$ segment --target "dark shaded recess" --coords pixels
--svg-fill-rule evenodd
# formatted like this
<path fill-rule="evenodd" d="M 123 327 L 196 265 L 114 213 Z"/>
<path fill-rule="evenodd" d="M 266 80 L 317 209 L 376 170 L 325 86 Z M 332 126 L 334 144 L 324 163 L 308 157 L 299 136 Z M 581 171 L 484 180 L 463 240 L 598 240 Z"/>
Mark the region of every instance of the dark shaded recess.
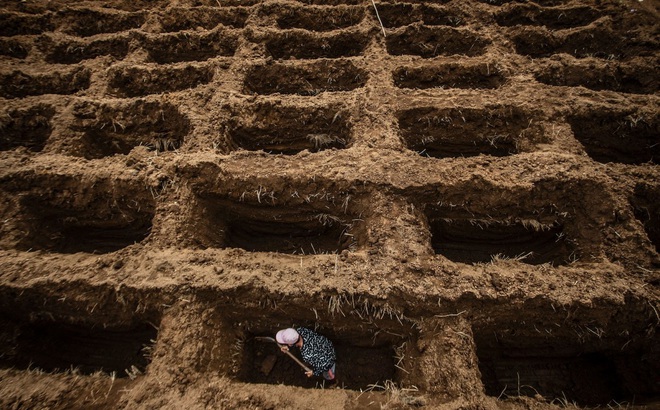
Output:
<path fill-rule="evenodd" d="M 139 100 L 131 104 L 121 107 L 115 107 L 104 105 L 98 105 L 85 102 L 79 103 L 73 108 L 76 119 L 70 128 L 75 131 L 82 132 L 81 146 L 78 154 L 88 159 L 95 159 L 120 154 L 127 154 L 135 147 L 141 145 L 160 152 L 169 151 L 179 149 L 190 129 L 190 120 L 180 112 L 175 105 Z"/>
<path fill-rule="evenodd" d="M 571 0 L 536 0 L 533 2 L 539 5 L 545 7 L 560 6 L 566 4 L 571 3 Z M 510 3 L 528 3 L 528 0 L 477 0 L 483 3 L 500 6 Z"/>
<path fill-rule="evenodd" d="M 291 66 L 283 64 L 274 64 L 254 66 L 250 68 L 245 78 L 245 93 L 272 94 L 276 93 L 312 96 L 325 92 L 348 91 L 365 86 L 367 79 L 367 73 L 363 70 L 358 68 L 349 61 L 333 61 L 325 60 L 311 64 Z"/>
<path fill-rule="evenodd" d="M 319 7 L 315 8 L 301 7 L 283 9 L 277 20 L 278 26 L 283 29 L 291 29 L 298 28 L 313 31 L 330 31 L 349 27 L 360 23 L 363 19 L 365 14 L 363 8 L 359 7 Z"/>
<path fill-rule="evenodd" d="M 18 14 L 9 12 L 0 12 L 0 36 L 11 37 L 9 36 L 28 35 L 39 34 L 50 31 L 53 31 L 54 27 L 51 21 L 51 15 L 48 14 L 42 15 Z"/>
<path fill-rule="evenodd" d="M 283 107 L 270 104 L 264 104 L 255 108 L 254 112 L 250 115 L 233 116 L 230 120 L 228 126 L 228 134 L 232 142 L 239 147 L 248 150 L 261 150 L 275 154 L 294 155 L 304 150 L 315 152 L 327 149 L 345 149 L 350 140 L 350 129 L 347 123 L 347 114 L 336 107 L 323 108 L 301 107 Z M 247 119 L 248 125 L 244 124 L 241 119 Z"/>
<path fill-rule="evenodd" d="M 243 215 L 229 215 L 228 222 L 228 247 L 236 247 L 252 251 L 290 253 L 298 251 L 308 254 L 317 253 L 328 253 L 339 252 L 348 248 L 349 241 L 342 237 L 345 228 L 335 221 L 324 223 L 315 218 L 315 215 L 302 215 L 294 217 L 282 222 L 269 220 L 251 219 Z"/>
<path fill-rule="evenodd" d="M 102 254 L 113 252 L 142 241 L 149 235 L 152 226 L 153 210 L 148 210 L 144 198 L 140 199 L 142 207 L 138 209 L 138 203 L 135 204 L 135 208 L 111 206 L 105 202 L 89 204 L 85 207 L 66 205 L 60 205 L 57 199 L 49 201 L 27 195 L 22 200 L 27 228 L 26 236 L 16 245 L 19 250 L 40 250 L 61 253 L 76 253 L 80 252 Z"/>
<path fill-rule="evenodd" d="M 190 3 L 191 7 L 209 7 L 218 9 L 230 7 L 243 6 L 252 6 L 260 2 L 262 0 L 222 0 L 220 5 L 217 0 L 195 0 Z"/>
<path fill-rule="evenodd" d="M 83 37 L 87 37 L 104 33 L 113 33 L 136 29 L 142 26 L 146 19 L 146 14 L 142 12 L 134 13 L 112 12 L 88 9 L 65 9 L 57 12 L 56 17 L 58 24 L 64 32 Z"/>
<path fill-rule="evenodd" d="M 87 68 L 80 67 L 66 72 L 51 72 L 47 74 L 38 74 L 34 75 L 25 73 L 17 70 L 7 74 L 0 74 L 0 83 L 2 86 L 0 89 L 0 96 L 7 98 L 22 98 L 28 96 L 50 94 L 73 94 L 79 91 L 86 89 L 90 86 L 91 70 Z"/>
<path fill-rule="evenodd" d="M 200 27 L 209 30 L 214 28 L 221 24 L 228 27 L 243 28 L 250 12 L 249 8 L 239 7 L 228 7 L 218 8 L 217 3 L 212 7 L 190 8 L 175 7 L 164 11 L 160 20 L 162 27 L 165 32 L 173 32 L 185 30 L 194 30 Z"/>
<path fill-rule="evenodd" d="M 419 8 L 423 24 L 431 26 L 450 26 L 454 27 L 463 26 L 465 23 L 465 15 L 457 13 L 446 8 L 435 7 L 432 5 L 426 4 L 422 4 Z"/>
<path fill-rule="evenodd" d="M 155 62 L 160 64 L 164 64 L 187 61 L 204 61 L 210 58 L 222 56 L 233 56 L 238 44 L 236 35 L 220 31 L 204 35 L 185 33 L 179 33 L 146 38 L 144 47 L 148 52 L 150 59 Z"/>
<path fill-rule="evenodd" d="M 360 0 L 296 0 L 299 2 L 304 4 L 313 5 L 327 5 L 331 6 L 340 5 L 358 5 L 364 3 Z"/>
<path fill-rule="evenodd" d="M 196 230 L 195 237 L 203 247 L 220 248 L 239 248 L 253 252 L 274 252 L 292 254 L 338 253 L 358 244 L 362 233 L 351 231 L 350 219 L 345 215 L 301 207 L 286 208 L 263 205 L 253 205 L 209 198 L 203 200 L 205 224 Z M 268 197 L 264 196 L 262 202 L 269 201 Z"/>
<path fill-rule="evenodd" d="M 439 87 L 444 88 L 479 89 L 494 89 L 499 87 L 505 83 L 506 77 L 493 66 L 484 63 L 471 65 L 454 63 L 455 64 L 445 64 L 422 67 L 400 67 L 393 72 L 394 83 L 397 87 L 404 88 L 412 88 L 423 89 Z"/>
<path fill-rule="evenodd" d="M 160 67 L 156 68 L 126 67 L 111 69 L 109 76 L 109 84 L 113 94 L 123 97 L 135 97 L 168 92 L 173 92 L 193 88 L 201 84 L 208 84 L 213 78 L 213 69 L 209 67 L 201 67 L 187 66 L 182 68 L 176 67 Z"/>
<path fill-rule="evenodd" d="M 596 161 L 604 163 L 611 162 L 629 164 L 660 163 L 660 123 L 657 115 L 653 117 L 604 111 L 593 111 L 570 116 L 568 120 L 575 137 L 583 146 L 588 155 Z"/>
<path fill-rule="evenodd" d="M 265 44 L 267 52 L 276 59 L 287 59 L 291 58 L 304 59 L 330 58 L 349 57 L 360 55 L 364 50 L 368 42 L 368 37 L 360 33 L 342 33 L 332 36 L 321 37 L 312 33 L 302 32 L 288 32 L 273 35 Z"/>
<path fill-rule="evenodd" d="M 128 52 L 129 46 L 128 38 L 124 37 L 118 37 L 114 38 L 94 40 L 89 42 L 79 41 L 46 41 L 39 46 L 46 55 L 45 59 L 48 63 L 61 64 L 75 64 L 85 60 L 93 59 L 102 56 L 110 56 L 116 59 L 121 59 L 125 58 Z"/>
<path fill-rule="evenodd" d="M 559 223 L 548 228 L 537 230 L 532 227 L 526 226 L 520 221 L 495 221 L 490 223 L 482 220 L 467 220 L 463 219 L 451 220 L 435 216 L 429 219 L 432 237 L 432 246 L 436 254 L 440 254 L 455 262 L 470 263 L 489 262 L 495 254 L 499 254 L 504 257 L 514 258 L 531 252 L 531 255 L 523 259 L 522 262 L 535 265 L 546 263 L 551 263 L 556 266 L 568 263 L 572 250 L 562 235 L 563 228 Z"/>
<path fill-rule="evenodd" d="M 629 93 L 644 94 L 652 94 L 660 91 L 660 83 L 657 67 L 659 62 L 653 61 L 647 62 L 642 59 L 628 64 L 620 64 L 612 63 L 605 66 L 589 65 L 574 65 L 549 66 L 535 73 L 536 80 L 549 85 L 574 87 L 581 86 L 597 91 L 606 90 Z"/>
<path fill-rule="evenodd" d="M 645 399 L 656 397 L 660 393 L 657 381 L 657 353 L 643 350 L 622 352 L 618 346 L 613 349 L 605 349 L 556 338 L 540 339 L 524 338 L 535 341 L 534 345 L 521 342 L 522 337 L 511 336 L 503 340 L 500 334 L 498 341 L 492 332 L 475 332 L 479 368 L 487 395 L 496 397 L 525 395 L 531 397 L 539 394 L 549 401 L 557 400 L 561 402 L 576 403 L 582 406 L 606 406 L 614 400 L 619 403 L 643 403 Z"/>
<path fill-rule="evenodd" d="M 423 155 L 436 158 L 465 157 L 481 155 L 505 156 L 517 153 L 516 142 L 529 126 L 530 116 L 520 109 L 511 107 L 501 107 L 493 109 L 458 108 L 438 109 L 431 107 L 403 110 L 397 114 L 401 136 L 406 147 Z"/>
<path fill-rule="evenodd" d="M 334 228 L 326 226 L 315 220 L 313 215 L 308 215 L 284 221 L 273 221 L 266 219 L 252 218 L 242 215 L 229 215 L 227 219 L 228 224 L 227 247 L 244 249 L 253 252 L 267 252 L 313 254 L 318 253 L 337 253 L 348 248 L 348 242 L 342 243 L 342 236 L 343 228 L 337 224 Z"/>
<path fill-rule="evenodd" d="M 540 7 L 534 4 L 520 4 L 499 12 L 495 15 L 495 19 L 498 24 L 502 26 L 529 25 L 544 26 L 550 29 L 563 29 L 575 27 L 585 26 L 596 20 L 604 15 L 592 6 L 583 6 L 564 8 L 546 8 Z"/>
<path fill-rule="evenodd" d="M 440 5 L 445 4 L 450 2 L 452 0 L 406 0 L 405 3 L 421 4 L 426 5 Z M 377 2 L 378 7 L 380 7 L 380 4 L 385 4 L 383 3 L 379 3 Z"/>
<path fill-rule="evenodd" d="M 33 152 L 38 152 L 42 151 L 52 131 L 51 120 L 55 112 L 54 108 L 50 106 L 41 104 L 25 110 L 12 110 L 4 114 L 0 121 L 0 151 L 10 150 L 19 147 L 25 147 Z"/>
<path fill-rule="evenodd" d="M 514 34 L 512 40 L 518 53 L 536 58 L 548 57 L 554 54 L 563 53 L 572 55 L 579 58 L 595 57 L 610 60 L 626 60 L 639 56 L 648 56 L 653 57 L 658 47 L 657 42 L 634 38 L 628 33 L 622 33 L 604 27 L 588 28 L 564 33 L 555 33 L 539 28 L 530 28 L 524 29 Z"/>
<path fill-rule="evenodd" d="M 464 25 L 465 21 L 465 16 L 443 8 L 435 7 L 431 5 L 422 5 L 407 3 L 382 3 L 377 6 L 379 15 L 383 24 L 387 28 L 393 28 L 405 26 L 418 22 L 422 23 L 429 26 L 450 26 L 455 27 Z M 371 12 L 375 17 L 375 12 L 372 8 Z"/>
<path fill-rule="evenodd" d="M 635 216 L 642 224 L 650 240 L 655 247 L 656 252 L 660 252 L 660 187 L 642 183 L 636 185 L 633 196 L 630 201 Z"/>
<path fill-rule="evenodd" d="M 350 344 L 332 341 L 337 355 L 336 372 L 339 382 L 346 388 L 352 390 L 365 390 L 375 384 L 382 386 L 386 380 L 395 380 L 395 354 L 393 346 L 372 346 L 368 344 L 358 346 Z M 243 358 L 238 376 L 239 381 L 251 383 L 280 384 L 309 388 L 313 388 L 324 381 L 322 377 L 307 378 L 300 366 L 287 356 L 280 352 L 276 344 L 258 341 L 253 338 L 249 338 L 244 345 Z M 276 360 L 272 370 L 267 374 L 262 371 L 262 363 L 272 355 Z M 292 351 L 300 359 L 299 351 L 295 347 Z M 364 342 L 368 342 L 366 336 Z"/>
<path fill-rule="evenodd" d="M 378 14 L 380 17 L 384 27 L 388 28 L 401 27 L 411 24 L 420 20 L 421 16 L 417 12 L 417 8 L 414 4 L 408 3 L 383 3 L 378 6 Z M 372 12 L 375 16 L 375 11 Z"/>
<path fill-rule="evenodd" d="M 93 4 L 103 9 L 113 9 L 132 12 L 141 10 L 150 11 L 156 9 L 165 7 L 168 3 L 157 0 L 101 0 L 90 2 L 74 2 L 69 0 L 29 1 L 20 1 L 6 0 L 1 3 L 4 9 L 17 11 L 32 14 L 40 14 L 50 12 L 57 12 L 68 7 L 76 7 L 81 3 Z M 217 0 L 202 0 L 212 3 L 217 7 Z M 230 0 L 233 1 L 247 2 L 248 0 Z M 226 0 L 222 4 L 231 2 Z"/>
<path fill-rule="evenodd" d="M 31 47 L 31 45 L 24 44 L 18 40 L 10 39 L 0 39 L 0 55 L 21 59 L 25 59 L 27 56 Z"/>
<path fill-rule="evenodd" d="M 135 366 L 143 373 L 151 359 L 145 348 L 153 344 L 152 340 L 156 340 L 158 332 L 151 324 L 143 323 L 125 328 L 118 328 L 51 322 L 39 322 L 5 326 L 0 330 L 4 335 L 5 342 L 1 348 L 4 354 L 0 355 L 0 366 L 4 368 L 17 368 L 23 370 L 38 368 L 48 372 L 65 372 L 74 369 L 87 376 L 99 371 L 108 373 L 115 372 L 118 378 L 128 377 L 125 370 Z"/>
<path fill-rule="evenodd" d="M 387 36 L 386 41 L 387 51 L 392 55 L 416 55 L 426 58 L 430 58 L 442 55 L 459 55 L 474 56 L 483 54 L 486 48 L 489 44 L 489 41 L 468 30 L 445 27 L 432 27 L 422 26 L 420 27 L 409 27 L 398 33 L 392 34 Z"/>

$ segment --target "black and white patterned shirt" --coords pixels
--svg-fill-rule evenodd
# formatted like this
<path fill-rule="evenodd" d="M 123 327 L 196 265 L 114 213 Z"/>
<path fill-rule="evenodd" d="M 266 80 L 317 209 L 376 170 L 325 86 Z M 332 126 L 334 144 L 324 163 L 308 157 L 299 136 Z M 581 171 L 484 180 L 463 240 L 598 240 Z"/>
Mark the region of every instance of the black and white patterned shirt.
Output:
<path fill-rule="evenodd" d="M 332 367 L 335 362 L 336 358 L 334 347 L 329 339 L 309 329 L 303 327 L 295 329 L 303 339 L 303 345 L 300 350 L 303 360 L 311 366 L 315 376 L 320 376 L 326 371 Z"/>

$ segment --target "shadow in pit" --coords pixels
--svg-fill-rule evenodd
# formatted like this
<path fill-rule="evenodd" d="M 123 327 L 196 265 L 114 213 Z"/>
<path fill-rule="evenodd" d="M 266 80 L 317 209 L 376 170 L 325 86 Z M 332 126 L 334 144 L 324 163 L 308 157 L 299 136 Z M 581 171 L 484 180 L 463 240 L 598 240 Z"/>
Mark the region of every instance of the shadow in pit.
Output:
<path fill-rule="evenodd" d="M 68 149 L 72 155 L 79 156 L 89 159 L 98 159 L 115 155 L 125 155 L 138 146 L 145 146 L 149 149 L 159 152 L 174 151 L 181 147 L 190 130 L 190 120 L 180 112 L 179 108 L 171 104 L 141 100 L 136 100 L 124 105 L 118 105 L 100 104 L 88 101 L 81 101 L 74 104 L 74 119 L 69 127 L 74 147 Z M 139 91 L 136 87 L 133 91 Z"/>
<path fill-rule="evenodd" d="M 431 235 L 431 245 L 436 254 L 441 255 L 455 262 L 472 264 L 489 262 L 497 258 L 518 260 L 524 263 L 536 265 L 550 263 L 556 266 L 563 265 L 577 259 L 579 252 L 566 226 L 567 220 L 550 206 L 551 211 L 545 215 L 540 211 L 523 211 L 526 217 L 512 218 L 506 215 L 496 216 L 495 211 L 498 206 L 491 202 L 489 211 L 477 211 L 437 205 L 426 206 L 425 213 Z"/>
<path fill-rule="evenodd" d="M 487 155 L 502 157 L 518 153 L 522 147 L 542 138 L 541 129 L 531 124 L 534 117 L 533 113 L 514 106 L 494 106 L 481 108 L 447 108 L 425 107 L 415 108 L 398 112 L 397 116 L 402 141 L 408 149 L 415 151 L 421 155 L 437 158 L 454 158 Z"/>
<path fill-rule="evenodd" d="M 634 193 L 630 201 L 635 217 L 643 226 L 647 234 L 649 239 L 654 246 L 656 251 L 660 253 L 660 186 L 643 183 L 638 183 L 635 188 Z"/>
<path fill-rule="evenodd" d="M 52 131 L 52 118 L 55 113 L 55 109 L 49 105 L 43 104 L 38 104 L 27 109 L 18 109 L 6 111 L 0 120 L 0 128 L 4 131 L 0 135 L 0 151 L 12 150 L 18 147 L 24 147 L 33 152 L 39 152 L 43 150 Z"/>
<path fill-rule="evenodd" d="M 19 235 L 15 248 L 26 251 L 35 250 L 62 253 L 76 253 L 81 252 L 103 254 L 113 252 L 143 241 L 151 233 L 155 204 L 152 193 L 137 184 L 98 180 L 91 182 L 80 182 L 76 177 L 66 178 L 47 177 L 39 181 L 18 179 L 14 181 L 22 187 L 28 186 L 32 188 L 30 192 L 18 191 L 21 212 L 17 219 L 17 231 Z"/>
<path fill-rule="evenodd" d="M 340 106 L 318 107 L 285 107 L 269 103 L 264 103 L 250 107 L 247 114 L 235 113 L 229 121 L 227 133 L 233 147 L 254 151 L 261 150 L 274 154 L 294 155 L 305 150 L 316 152 L 328 149 L 345 149 L 350 142 L 351 132 L 349 121 L 349 114 Z"/>
<path fill-rule="evenodd" d="M 150 361 L 150 352 L 158 333 L 155 327 L 147 323 L 139 323 L 129 327 L 110 327 L 87 325 L 77 325 L 60 322 L 44 321 L 32 323 L 19 323 L 2 320 L 0 324 L 0 368 L 17 368 L 23 370 L 37 368 L 47 372 L 61 373 L 75 369 L 80 373 L 88 375 L 101 371 L 109 373 L 114 372 L 118 378 L 133 376 L 144 371 Z"/>
<path fill-rule="evenodd" d="M 616 399 L 616 403 L 632 402 L 641 403 L 647 398 L 657 396 L 660 392 L 653 376 L 658 367 L 650 364 L 658 354 L 649 350 L 629 349 L 624 352 L 617 346 L 610 349 L 600 345 L 579 344 L 568 340 L 525 337 L 511 334 L 508 339 L 499 334 L 499 338 L 490 332 L 480 333 L 475 336 L 480 371 L 486 394 L 495 397 L 541 396 L 548 401 L 569 405 L 592 406 L 605 405 Z"/>
<path fill-rule="evenodd" d="M 660 145 L 657 140 L 660 130 L 660 116 L 641 112 L 619 112 L 601 109 L 575 114 L 569 117 L 568 121 L 576 139 L 583 145 L 586 152 L 593 160 L 603 163 L 618 163 L 636 165 L 648 163 L 657 165 L 660 161 Z"/>
<path fill-rule="evenodd" d="M 311 206 L 270 206 L 235 202 L 215 196 L 206 196 L 200 200 L 200 207 L 205 224 L 195 227 L 195 240 L 200 246 L 214 248 L 238 248 L 253 252 L 272 252 L 305 255 L 331 253 L 339 253 L 344 250 L 353 250 L 363 245 L 364 229 L 362 224 L 339 210 L 317 209 Z"/>

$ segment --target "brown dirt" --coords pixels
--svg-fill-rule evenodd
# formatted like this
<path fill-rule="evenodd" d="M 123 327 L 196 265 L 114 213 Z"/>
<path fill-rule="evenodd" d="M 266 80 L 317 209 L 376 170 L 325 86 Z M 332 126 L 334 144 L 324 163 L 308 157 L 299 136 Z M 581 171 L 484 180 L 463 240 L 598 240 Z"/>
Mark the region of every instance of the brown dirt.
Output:
<path fill-rule="evenodd" d="M 547 409 L 563 407 L 660 408 L 660 74 L 658 1 L 618 0 L 462 0 L 377 2 L 385 37 L 369 0 L 108 0 L 98 1 L 0 0 L 0 408 L 344 409 L 425 407 L 447 409 Z M 319 380 L 305 378 L 295 364 L 272 345 L 254 339 L 291 325 L 313 326 L 336 343 L 341 389 L 326 389 Z"/>

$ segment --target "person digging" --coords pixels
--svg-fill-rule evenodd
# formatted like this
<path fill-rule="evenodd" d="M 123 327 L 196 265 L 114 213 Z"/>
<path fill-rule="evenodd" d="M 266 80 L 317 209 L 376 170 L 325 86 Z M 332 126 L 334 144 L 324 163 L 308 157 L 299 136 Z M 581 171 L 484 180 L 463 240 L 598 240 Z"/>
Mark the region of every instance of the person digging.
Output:
<path fill-rule="evenodd" d="M 296 329 L 289 328 L 278 331 L 275 338 L 282 352 L 289 354 L 289 349 L 295 347 L 299 349 L 303 360 L 311 366 L 311 369 L 304 365 L 306 377 L 317 376 L 321 376 L 331 384 L 336 385 L 336 356 L 334 348 L 331 341 L 325 337 L 307 328 L 300 327 Z"/>

